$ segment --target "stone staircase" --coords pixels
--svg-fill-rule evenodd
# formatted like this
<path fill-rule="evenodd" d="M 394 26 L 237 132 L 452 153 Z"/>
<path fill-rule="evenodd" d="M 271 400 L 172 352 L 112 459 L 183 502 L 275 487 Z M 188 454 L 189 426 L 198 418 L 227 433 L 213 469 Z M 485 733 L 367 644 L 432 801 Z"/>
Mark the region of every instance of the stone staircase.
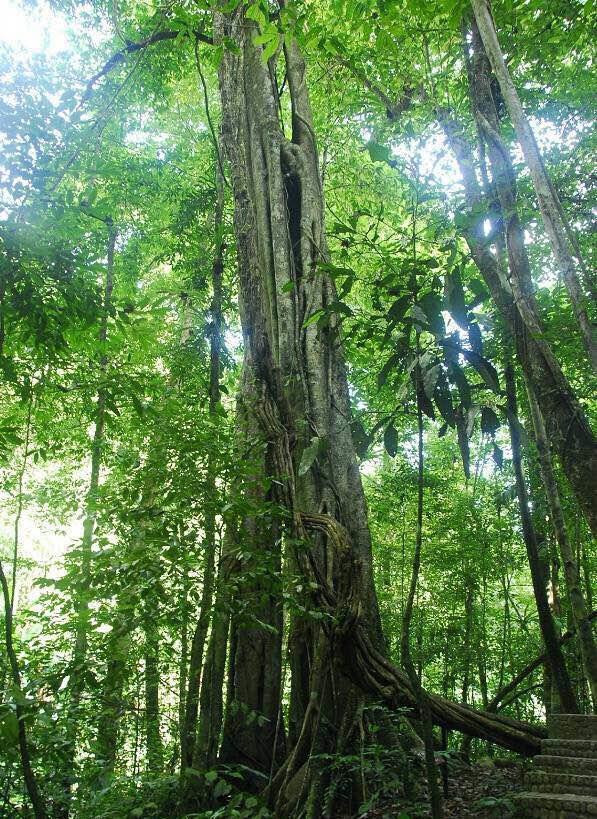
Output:
<path fill-rule="evenodd" d="M 534 758 L 532 770 L 524 777 L 528 791 L 515 796 L 520 817 L 527 819 L 584 819 L 597 816 L 597 715 L 553 714 L 548 719 L 549 739 L 542 741 L 541 754 Z"/>

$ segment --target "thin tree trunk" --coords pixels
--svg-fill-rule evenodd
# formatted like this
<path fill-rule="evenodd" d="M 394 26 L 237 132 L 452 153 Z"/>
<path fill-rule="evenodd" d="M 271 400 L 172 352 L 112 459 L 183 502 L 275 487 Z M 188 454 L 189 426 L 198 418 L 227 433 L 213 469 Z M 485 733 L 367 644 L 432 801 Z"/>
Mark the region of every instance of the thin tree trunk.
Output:
<path fill-rule="evenodd" d="M 486 201 L 476 177 L 475 164 L 471 147 L 460 126 L 446 110 L 438 109 L 437 116 L 448 143 L 456 159 L 463 179 L 466 201 L 471 217 L 470 225 L 463 231 L 473 259 L 483 278 L 515 341 L 517 357 L 524 372 L 533 385 L 544 416 L 550 440 L 562 463 L 563 468 L 593 532 L 597 536 L 597 504 L 595 500 L 595 488 L 597 484 L 597 443 L 578 399 L 564 375 L 542 331 L 536 334 L 528 330 L 522 315 L 520 301 L 516 301 L 509 285 L 502 273 L 497 260 L 487 245 L 483 230 L 483 224 Z M 539 326 L 539 319 L 536 315 L 532 321 Z"/>
<path fill-rule="evenodd" d="M 88 599 L 91 577 L 93 537 L 97 513 L 97 504 L 104 437 L 107 393 L 103 384 L 98 390 L 95 410 L 94 433 L 91 449 L 91 463 L 90 480 L 86 498 L 81 549 L 81 560 L 75 600 L 75 641 L 69 690 L 70 698 L 67 720 L 67 739 L 65 757 L 67 803 L 66 814 L 68 810 L 69 795 L 75 761 L 80 707 L 84 687 L 85 667 L 87 656 L 90 611 Z M 107 371 L 108 358 L 104 350 L 107 339 L 108 317 L 111 309 L 114 280 L 114 256 L 117 231 L 110 218 L 106 222 L 108 232 L 106 273 L 101 318 L 98 338 L 100 347 L 99 374 L 98 379 L 101 383 Z"/>
<path fill-rule="evenodd" d="M 226 536 L 217 576 L 216 595 L 210 635 L 204 666 L 200 696 L 199 727 L 193 755 L 193 767 L 197 769 L 211 768 L 215 763 L 218 755 L 224 708 L 223 690 L 230 623 L 230 616 L 227 583 L 234 566 L 234 560 L 231 553 L 232 539 L 229 526 Z"/>
<path fill-rule="evenodd" d="M 588 607 L 591 611 L 593 608 L 593 603 L 591 579 L 591 575 L 586 545 L 585 541 L 583 539 L 581 547 L 581 554 L 584 578 L 585 592 Z"/>
<path fill-rule="evenodd" d="M 24 697 L 18 660 L 13 641 L 13 612 L 9 586 L 3 566 L 0 560 L 0 580 L 4 601 L 5 623 L 5 645 L 10 667 L 15 696 L 15 714 L 17 723 L 19 750 L 26 789 L 33 808 L 36 819 L 46 819 L 47 815 L 39 790 L 35 773 L 32 768 L 30 750 L 25 720 L 28 714 L 22 703 Z"/>
<path fill-rule="evenodd" d="M 123 610 L 122 600 L 119 601 L 113 627 L 108 637 L 106 672 L 102 685 L 101 708 L 98 726 L 95 759 L 100 768 L 96 784 L 98 788 L 106 787 L 113 773 L 117 754 L 120 723 L 123 711 L 123 689 L 129 672 L 128 661 L 132 639 L 131 632 L 130 613 Z"/>
<path fill-rule="evenodd" d="M 147 770 L 154 773 L 159 773 L 163 771 L 164 763 L 164 750 L 160 727 L 159 694 L 160 683 L 159 654 L 159 631 L 148 615 L 144 624 L 145 638 L 144 658 L 145 662 L 144 678 L 145 686 L 145 713 L 146 747 Z"/>
<path fill-rule="evenodd" d="M 186 701 L 188 655 L 189 613 L 189 602 L 188 598 L 189 594 L 189 581 L 188 566 L 185 559 L 182 582 L 183 590 L 181 604 L 181 649 L 179 663 L 179 687 L 178 718 L 178 726 L 179 742 L 182 748 L 182 740 L 185 727 Z M 179 541 L 182 545 L 183 539 L 182 524 L 179 530 Z"/>
<path fill-rule="evenodd" d="M 563 210 L 545 167 L 533 133 L 525 114 L 518 94 L 505 62 L 498 39 L 488 0 L 471 0 L 476 22 L 494 73 L 496 77 L 530 172 L 542 217 L 555 259 L 564 279 L 587 352 L 593 368 L 597 370 L 597 349 L 586 307 L 586 300 L 579 282 L 576 270 L 579 260 L 575 261 L 570 244 L 570 229 L 563 217 Z"/>
<path fill-rule="evenodd" d="M 204 559 L 202 575 L 202 591 L 199 616 L 192 639 L 184 724 L 181 739 L 181 769 L 192 765 L 196 737 L 200 682 L 203 665 L 204 647 L 212 611 L 215 575 L 216 531 L 215 499 L 217 486 L 214 456 L 211 452 L 208 460 L 205 492 L 206 506 L 204 525 Z M 212 423 L 217 424 L 217 411 L 220 398 L 220 376 L 223 322 L 222 305 L 223 243 L 222 239 L 224 198 L 223 179 L 221 173 L 216 170 L 216 201 L 214 221 L 215 248 L 212 269 L 212 294 L 210 341 L 209 412 Z"/>
<path fill-rule="evenodd" d="M 509 683 L 504 686 L 500 686 L 496 694 L 492 697 L 487 706 L 487 711 L 496 711 L 501 707 L 508 696 L 515 691 L 518 686 L 542 665 L 547 662 L 547 656 L 545 652 L 536 657 L 533 661 L 528 664 L 511 679 Z M 559 640 L 560 645 L 564 645 L 578 635 L 575 630 L 569 630 L 562 635 Z M 597 611 L 592 611 L 588 618 L 591 623 L 597 618 Z"/>
<path fill-rule="evenodd" d="M 16 583 L 19 548 L 20 525 L 23 509 L 23 484 L 28 461 L 31 430 L 32 413 L 34 400 L 33 392 L 31 392 L 28 399 L 23 459 L 18 475 L 17 496 L 17 509 L 14 522 L 13 549 L 12 564 L 11 595 L 11 609 L 14 617 L 16 607 Z"/>
<path fill-rule="evenodd" d="M 547 435 L 542 416 L 532 386 L 527 383 L 527 389 L 541 472 L 549 506 L 552 524 L 560 552 L 574 626 L 578 633 L 583 664 L 591 692 L 594 707 L 597 708 L 597 649 L 591 624 L 588 620 L 588 608 L 581 588 L 579 569 L 568 535 L 564 519 L 557 482 L 553 469 Z"/>
<path fill-rule="evenodd" d="M 469 691 L 471 666 L 471 643 L 473 620 L 473 590 L 471 581 L 468 576 L 466 581 L 465 604 L 465 620 L 464 651 L 464 666 L 462 686 L 462 695 L 461 700 L 463 704 L 467 704 Z"/>
<path fill-rule="evenodd" d="M 200 716 L 198 734 L 194 749 L 193 768 L 211 768 L 215 763 L 219 752 L 224 708 L 223 692 L 230 619 L 229 612 L 214 615 L 203 675 L 206 684 L 201 686 L 200 701 Z"/>
<path fill-rule="evenodd" d="M 540 558 L 536 534 L 529 508 L 529 500 L 522 465 L 520 433 L 518 424 L 516 392 L 513 367 L 509 364 L 506 368 L 506 387 L 509 415 L 509 423 L 512 451 L 512 458 L 524 540 L 527 552 L 541 632 L 547 652 L 552 673 L 557 688 L 561 709 L 568 713 L 578 713 L 578 708 L 549 606 L 543 573 L 541 569 Z"/>
<path fill-rule="evenodd" d="M 408 675 L 417 699 L 422 724 L 425 749 L 425 760 L 431 807 L 433 819 L 441 819 L 443 811 L 435 761 L 432 718 L 428 700 L 412 660 L 410 649 L 410 630 L 421 562 L 422 535 L 424 504 L 424 454 L 423 417 L 420 401 L 417 396 L 417 431 L 418 451 L 417 486 L 417 515 L 414 553 L 409 592 L 402 623 L 401 640 L 401 662 Z M 417 395 L 422 388 L 420 370 L 417 365 Z"/>

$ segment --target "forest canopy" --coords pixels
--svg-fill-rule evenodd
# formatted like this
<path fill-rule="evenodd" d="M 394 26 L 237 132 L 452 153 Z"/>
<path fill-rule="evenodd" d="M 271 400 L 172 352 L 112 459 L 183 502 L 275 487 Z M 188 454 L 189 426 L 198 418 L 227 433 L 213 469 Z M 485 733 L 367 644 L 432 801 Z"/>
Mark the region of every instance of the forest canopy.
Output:
<path fill-rule="evenodd" d="M 401 0 L 47 0 L 4 0 L 0 33 L 0 621 L 0 817 L 99 819 L 103 817 L 318 817 L 515 816 L 518 784 L 453 801 L 454 789 L 474 771 L 525 770 L 525 759 L 539 753 L 553 714 L 594 714 L 597 703 L 597 647 L 594 627 L 597 515 L 595 228 L 594 7 L 583 0 Z"/>

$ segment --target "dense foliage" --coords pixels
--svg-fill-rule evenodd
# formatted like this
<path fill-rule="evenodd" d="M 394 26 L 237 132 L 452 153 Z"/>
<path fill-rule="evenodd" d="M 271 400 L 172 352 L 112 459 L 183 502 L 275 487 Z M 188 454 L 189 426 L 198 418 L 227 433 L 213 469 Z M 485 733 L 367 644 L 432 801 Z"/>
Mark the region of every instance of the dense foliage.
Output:
<path fill-rule="evenodd" d="M 533 132 L 557 207 L 542 190 L 481 22 L 484 3 L 359 0 L 156 3 L 58 0 L 50 5 L 5 5 L 15 32 L 2 35 L 0 119 L 0 550 L 5 642 L 0 650 L 0 815 L 41 817 L 300 816 L 425 815 L 424 754 L 434 817 L 433 750 L 476 758 L 504 749 L 529 752 L 549 711 L 597 707 L 597 655 L 591 626 L 594 594 L 597 456 L 590 426 L 594 416 L 594 347 L 584 331 L 596 314 L 591 264 L 594 207 L 592 46 L 595 20 L 590 2 L 495 0 L 491 8 L 505 63 Z M 404 674 L 406 697 L 346 669 L 352 604 L 360 593 L 359 620 L 372 627 L 371 644 Z M 371 579 L 366 550 L 332 553 L 330 521 L 364 528 L 334 458 L 360 464 L 372 541 Z M 533 725 L 520 747 L 495 728 L 460 733 L 427 693 Z M 335 421 L 322 421 L 314 359 L 333 390 L 347 368 L 351 442 L 340 454 Z M 269 217 L 287 221 L 291 279 L 266 278 L 261 230 Z M 266 163 L 272 128 L 251 95 L 263 76 L 250 62 L 252 49 L 273 91 L 281 149 L 276 171 Z M 319 192 L 293 152 L 315 137 Z M 257 422 L 272 405 L 290 455 Z M 312 120 L 306 119 L 297 50 L 305 59 Z M 315 718 L 308 707 L 319 680 L 327 680 Z M 342 599 L 346 572 L 362 586 Z M 275 367 L 254 353 L 263 336 Z M 326 701 L 338 696 L 347 725 Z M 256 299 L 272 308 L 262 326 Z M 280 173 L 285 213 L 274 196 Z M 282 268 L 271 227 L 274 270 Z M 316 241 L 320 208 L 327 235 Z M 244 97 L 233 83 L 244 70 Z"/>

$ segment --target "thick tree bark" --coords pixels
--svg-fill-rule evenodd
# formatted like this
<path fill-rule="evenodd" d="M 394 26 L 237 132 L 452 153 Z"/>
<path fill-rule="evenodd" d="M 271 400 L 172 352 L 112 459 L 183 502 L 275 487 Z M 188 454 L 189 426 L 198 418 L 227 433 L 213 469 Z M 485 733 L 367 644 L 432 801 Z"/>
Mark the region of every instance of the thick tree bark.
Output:
<path fill-rule="evenodd" d="M 226 49 L 220 68 L 224 142 L 231 170 L 239 261 L 241 315 L 246 349 L 243 381 L 245 426 L 251 436 L 267 441 L 264 473 L 285 481 L 288 476 L 280 473 L 279 450 L 281 445 L 259 415 L 265 406 L 281 420 L 283 429 L 291 444 L 291 471 L 297 475 L 296 495 L 300 508 L 343 518 L 365 568 L 364 599 L 381 640 L 371 573 L 371 551 L 365 504 L 351 437 L 348 393 L 335 318 L 330 315 L 328 327 L 303 324 L 317 310 L 325 311 L 336 300 L 332 280 L 319 266 L 326 258 L 322 200 L 317 153 L 304 77 L 305 65 L 295 42 L 288 42 L 284 48 L 292 108 L 293 140 L 285 139 L 278 118 L 277 92 L 272 68 L 262 61 L 262 49 L 252 43 L 257 30 L 241 9 L 216 19 L 216 31 L 234 38 L 241 50 L 238 56 Z M 278 706 L 279 650 L 273 651 L 266 631 L 234 628 L 233 641 L 234 697 L 276 724 Z M 322 638 L 321 627 L 310 620 L 292 624 L 292 693 L 291 718 L 299 736 L 314 693 L 323 693 L 328 719 L 338 726 L 344 713 L 342 702 L 348 691 L 345 679 L 331 686 L 329 667 L 319 669 L 324 678 L 314 681 L 316 670 L 310 663 Z M 227 722 L 223 753 L 239 746 L 240 725 Z M 253 750 L 269 770 L 274 738 L 260 731 L 265 748 Z M 266 714 L 256 692 L 265 688 L 259 677 L 273 685 Z M 261 620 L 280 629 L 277 604 L 262 613 Z M 313 548 L 323 572 L 328 547 L 322 537 Z M 308 469 L 298 468 L 309 443 L 317 452 Z M 270 534 L 270 553 L 275 555 L 275 538 L 283 533 L 270 524 L 260 537 Z M 254 540 L 256 520 L 246 522 L 245 531 Z M 276 482 L 271 500 L 280 500 L 285 493 Z"/>
<path fill-rule="evenodd" d="M 366 507 L 351 435 L 348 388 L 334 305 L 336 298 L 333 283 L 321 263 L 327 261 L 317 152 L 305 81 L 305 66 L 297 44 L 286 39 L 284 49 L 292 109 L 292 141 L 285 140 L 278 118 L 278 100 L 273 68 L 262 60 L 262 48 L 253 41 L 258 30 L 241 5 L 231 13 L 215 15 L 216 41 L 228 36 L 238 45 L 238 54 L 225 48 L 219 71 L 223 116 L 223 137 L 234 195 L 241 313 L 245 346 L 242 398 L 243 426 L 248 440 L 263 442 L 262 476 L 272 479 L 272 494 L 266 498 L 254 480 L 252 501 L 274 500 L 283 509 L 292 565 L 306 576 L 322 625 L 300 623 L 294 631 L 292 715 L 295 725 L 293 750 L 273 779 L 271 789 L 280 816 L 287 807 L 286 787 L 300 768 L 309 766 L 310 749 L 322 717 L 346 737 L 352 729 L 351 708 L 365 697 L 381 698 L 391 707 L 406 706 L 417 711 L 417 699 L 407 676 L 392 666 L 385 657 L 371 566 L 371 547 Z M 260 730 L 229 717 L 225 726 L 222 758 L 256 764 L 269 772 L 279 740 L 277 733 L 280 691 L 279 608 L 255 579 L 248 578 L 244 556 L 235 579 L 245 600 L 256 592 L 266 598 L 257 614 L 267 629 L 232 627 L 229 689 L 232 701 L 268 719 Z M 544 731 L 501 717 L 479 714 L 468 707 L 428 696 L 433 721 L 526 752 L 536 751 Z M 265 532 L 258 519 L 249 516 L 242 526 L 242 542 L 260 546 L 260 560 L 276 565 L 282 528 L 269 521 Z M 306 322 L 318 310 L 321 322 Z"/>
<path fill-rule="evenodd" d="M 505 62 L 498 39 L 488 0 L 471 0 L 476 22 L 486 51 L 498 83 L 530 172 L 542 217 L 556 262 L 565 282 L 586 350 L 593 367 L 597 370 L 597 347 L 586 307 L 586 301 L 576 271 L 579 260 L 575 260 L 570 243 L 570 230 L 563 215 L 563 210 L 545 167 L 532 130 L 524 112 L 520 99 Z"/>

